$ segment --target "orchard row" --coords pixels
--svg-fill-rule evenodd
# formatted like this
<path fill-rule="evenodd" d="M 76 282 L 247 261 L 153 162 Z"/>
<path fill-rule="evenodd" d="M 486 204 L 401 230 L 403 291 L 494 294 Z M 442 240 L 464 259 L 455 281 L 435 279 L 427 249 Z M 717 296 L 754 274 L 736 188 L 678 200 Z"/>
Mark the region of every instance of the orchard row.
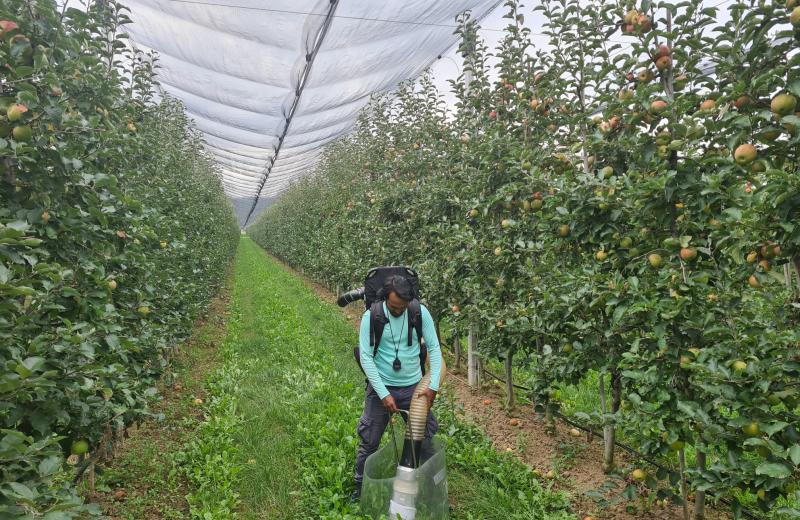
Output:
<path fill-rule="evenodd" d="M 72 518 L 90 509 L 76 496 L 71 477 L 105 452 L 128 424 L 145 416 L 173 348 L 188 335 L 192 322 L 204 309 L 224 275 L 239 235 L 231 206 L 224 195 L 211 160 L 202 151 L 200 137 L 191 130 L 182 106 L 174 100 L 153 101 L 153 58 L 129 51 L 119 35 L 127 18 L 115 2 L 96 2 L 88 12 L 71 8 L 57 10 L 55 2 L 11 0 L 0 5 L 0 150 L 0 453 L 0 517 Z M 63 465 L 69 456 L 78 462 L 78 469 Z"/>
<path fill-rule="evenodd" d="M 370 266 L 396 263 L 411 264 L 421 272 L 425 301 L 459 336 L 477 330 L 482 356 L 507 360 L 531 372 L 535 400 L 550 416 L 556 385 L 581 382 L 591 370 L 600 373 L 601 408 L 589 418 L 604 427 L 607 448 L 604 470 L 614 470 L 613 438 L 620 427 L 636 439 L 640 450 L 675 463 L 676 471 L 631 475 L 659 496 L 681 502 L 694 495 L 694 517 L 702 518 L 706 493 L 732 498 L 737 515 L 744 502 L 779 515 L 794 512 L 800 460 L 800 332 L 798 325 L 800 276 L 800 178 L 798 171 L 800 56 L 796 52 L 800 11 L 790 2 L 726 2 L 727 17 L 695 0 L 675 4 L 664 2 L 545 0 L 534 9 L 542 14 L 549 47 L 534 48 L 519 4 L 509 1 L 507 34 L 492 56 L 476 34 L 474 23 L 463 19 L 464 75 L 452 84 L 458 103 L 449 109 L 427 78 L 403 87 L 395 98 L 378 98 L 360 117 L 355 133 L 329 147 L 314 176 L 290 189 L 248 232 L 276 255 L 332 287 L 353 288 Z M 499 81 L 490 80 L 490 62 L 494 63 Z"/>

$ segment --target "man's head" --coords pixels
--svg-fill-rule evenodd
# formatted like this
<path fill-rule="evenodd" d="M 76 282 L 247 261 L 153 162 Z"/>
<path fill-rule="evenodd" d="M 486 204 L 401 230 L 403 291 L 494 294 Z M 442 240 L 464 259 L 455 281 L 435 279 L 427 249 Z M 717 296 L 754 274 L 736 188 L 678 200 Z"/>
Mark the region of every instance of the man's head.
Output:
<path fill-rule="evenodd" d="M 402 315 L 408 306 L 409 302 L 413 299 L 413 294 L 411 285 L 405 277 L 395 275 L 388 278 L 384 284 L 383 290 L 386 295 L 386 304 L 391 314 L 396 317 Z"/>

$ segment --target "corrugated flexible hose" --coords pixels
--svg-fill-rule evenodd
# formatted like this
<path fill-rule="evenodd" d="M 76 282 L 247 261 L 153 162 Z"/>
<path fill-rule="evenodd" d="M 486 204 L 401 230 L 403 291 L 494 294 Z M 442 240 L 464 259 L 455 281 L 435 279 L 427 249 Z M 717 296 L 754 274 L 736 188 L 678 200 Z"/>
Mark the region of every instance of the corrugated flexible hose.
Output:
<path fill-rule="evenodd" d="M 400 518 L 404 520 L 414 520 L 416 516 L 416 509 L 415 505 L 418 492 L 418 483 L 415 470 L 420 466 L 420 457 L 425 436 L 429 410 L 427 397 L 423 394 L 430 386 L 430 369 L 426 374 L 417 385 L 409 407 L 403 450 L 394 481 L 392 499 L 390 503 L 389 513 L 391 518 Z M 442 361 L 440 384 L 444 379 L 446 369 Z"/>

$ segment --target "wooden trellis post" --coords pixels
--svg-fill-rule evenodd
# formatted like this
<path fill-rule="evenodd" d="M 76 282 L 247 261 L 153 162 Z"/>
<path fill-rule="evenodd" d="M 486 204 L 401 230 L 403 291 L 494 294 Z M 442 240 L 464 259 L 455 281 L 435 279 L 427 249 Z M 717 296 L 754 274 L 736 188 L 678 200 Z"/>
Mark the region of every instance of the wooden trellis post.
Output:
<path fill-rule="evenodd" d="M 461 339 L 459 335 L 459 331 L 457 329 L 453 331 L 453 344 L 455 361 L 454 362 L 454 372 L 460 372 L 461 368 L 462 356 L 461 343 Z"/>
<path fill-rule="evenodd" d="M 480 369 L 479 358 L 477 352 L 477 328 L 474 323 L 469 325 L 468 344 L 468 385 L 473 389 L 478 387 L 480 383 Z"/>

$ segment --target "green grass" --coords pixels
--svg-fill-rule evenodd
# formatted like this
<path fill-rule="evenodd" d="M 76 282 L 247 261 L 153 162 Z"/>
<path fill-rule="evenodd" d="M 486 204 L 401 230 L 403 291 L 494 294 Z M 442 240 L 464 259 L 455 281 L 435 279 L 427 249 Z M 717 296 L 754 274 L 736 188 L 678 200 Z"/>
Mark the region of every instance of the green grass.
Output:
<path fill-rule="evenodd" d="M 226 345 L 222 351 L 224 362 L 210 374 L 206 383 L 207 395 L 206 401 L 202 403 L 203 419 L 189 441 L 181 451 L 175 454 L 175 474 L 184 476 L 190 485 L 191 491 L 186 497 L 192 519 L 213 520 L 226 520 L 236 518 L 239 502 L 237 489 L 242 466 L 241 453 L 234 439 L 241 428 L 241 417 L 238 412 L 239 392 L 238 382 L 242 377 L 243 369 L 237 357 Z M 233 318 L 233 332 L 229 332 L 226 341 L 235 338 L 236 318 Z"/>
<path fill-rule="evenodd" d="M 363 379 L 352 357 L 352 347 L 357 341 L 356 331 L 330 303 L 320 301 L 299 279 L 291 275 L 247 238 L 243 238 L 239 249 L 233 298 L 235 313 L 241 318 L 238 337 L 232 346 L 246 369 L 238 385 L 241 392 L 240 411 L 245 419 L 236 442 L 243 457 L 249 460 L 241 475 L 242 518 L 303 518 L 350 519 L 361 518 L 356 507 L 348 503 L 357 438 L 354 431 L 363 403 Z M 511 456 L 498 453 L 481 431 L 465 422 L 452 403 L 443 398 L 436 408 L 447 449 L 450 497 L 453 505 L 452 519 L 572 519 L 565 496 L 542 488 L 529 469 Z"/>

